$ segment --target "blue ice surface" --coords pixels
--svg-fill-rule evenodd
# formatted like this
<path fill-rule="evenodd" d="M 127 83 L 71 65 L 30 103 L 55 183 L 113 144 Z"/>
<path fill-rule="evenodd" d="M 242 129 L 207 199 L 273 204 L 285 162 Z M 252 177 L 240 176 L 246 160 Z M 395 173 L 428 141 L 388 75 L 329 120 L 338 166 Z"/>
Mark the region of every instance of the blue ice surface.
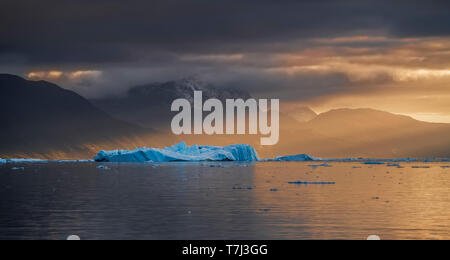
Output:
<path fill-rule="evenodd" d="M 371 161 L 367 161 L 369 162 L 364 162 L 364 164 L 369 165 L 382 165 L 387 164 L 385 162 Z"/>
<path fill-rule="evenodd" d="M 253 162 L 260 161 L 255 149 L 252 146 L 243 144 L 231 145 L 222 147 L 214 146 L 204 146 L 198 145 L 188 146 L 183 142 L 172 146 L 161 149 L 157 148 L 148 148 L 136 149 L 132 151 L 124 150 L 106 151 L 102 151 L 93 159 L 98 162 L 184 162 L 219 161 L 238 161 Z"/>
<path fill-rule="evenodd" d="M 295 184 L 299 185 L 304 184 L 335 184 L 335 182 L 327 182 L 323 181 L 319 182 L 301 181 L 296 181 L 292 182 L 289 182 L 289 184 Z"/>
<path fill-rule="evenodd" d="M 268 161 L 321 161 L 322 159 L 311 156 L 307 154 L 297 154 L 299 155 L 284 156 L 276 157 L 275 159 L 267 160 Z"/>
<path fill-rule="evenodd" d="M 399 167 L 401 166 L 397 163 L 388 163 L 387 167 Z"/>
<path fill-rule="evenodd" d="M 62 163 L 71 163 L 90 162 L 95 162 L 92 160 L 51 160 L 33 159 L 0 159 L 0 164 L 15 163 L 47 163 L 51 162 Z"/>

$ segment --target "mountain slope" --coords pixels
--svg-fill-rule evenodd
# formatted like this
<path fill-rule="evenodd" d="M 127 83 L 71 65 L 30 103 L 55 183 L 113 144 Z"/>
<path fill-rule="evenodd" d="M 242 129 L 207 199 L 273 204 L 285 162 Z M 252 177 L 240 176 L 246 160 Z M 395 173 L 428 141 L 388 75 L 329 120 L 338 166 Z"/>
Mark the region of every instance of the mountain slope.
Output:
<path fill-rule="evenodd" d="M 203 101 L 212 98 L 216 98 L 222 101 L 229 99 L 235 99 L 239 98 L 246 99 L 250 98 L 250 94 L 236 89 L 220 89 L 194 79 L 184 79 L 184 80 L 150 84 L 131 88 L 124 97 L 111 97 L 91 100 L 95 105 L 112 115 L 120 119 L 134 123 L 144 127 L 152 127 L 167 130 L 170 126 L 170 121 L 176 113 L 171 113 L 171 105 L 174 100 L 180 98 L 184 98 L 193 103 L 194 90 L 198 90 L 203 92 Z"/>
<path fill-rule="evenodd" d="M 0 156 L 5 157 L 20 154 L 45 154 L 51 151 L 72 152 L 83 149 L 82 145 L 93 145 L 108 142 L 114 142 L 119 138 L 131 138 L 147 131 L 131 124 L 114 119 L 95 107 L 85 99 L 74 92 L 63 89 L 51 83 L 43 81 L 29 81 L 13 75 L 0 74 L 0 115 L 2 122 L 0 129 Z"/>
<path fill-rule="evenodd" d="M 314 119 L 318 116 L 311 108 L 300 105 L 292 104 L 286 103 L 288 104 L 281 104 L 281 112 L 289 116 L 293 119 L 298 122 L 306 122 L 310 121 Z"/>
<path fill-rule="evenodd" d="M 283 150 L 286 154 L 299 153 L 306 153 L 327 158 L 334 157 L 344 158 L 349 157 L 373 157 L 384 158 L 413 157 L 423 158 L 436 157 L 450 157 L 450 125 L 421 122 L 408 117 L 369 109 L 340 109 L 321 114 L 316 118 L 306 123 L 301 123 L 290 129 L 281 129 L 281 140 L 278 146 L 273 148 L 278 151 Z"/>

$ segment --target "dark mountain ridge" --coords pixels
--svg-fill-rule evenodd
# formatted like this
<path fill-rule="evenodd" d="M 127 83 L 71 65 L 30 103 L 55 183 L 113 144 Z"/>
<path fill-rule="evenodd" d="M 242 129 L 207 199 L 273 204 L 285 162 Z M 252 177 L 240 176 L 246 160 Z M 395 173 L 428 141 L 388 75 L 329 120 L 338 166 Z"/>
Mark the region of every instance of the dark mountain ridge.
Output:
<path fill-rule="evenodd" d="M 0 115 L 1 119 L 0 134 L 0 155 L 19 153 L 27 154 L 28 152 L 37 153 L 44 153 L 51 150 L 75 150 L 81 145 L 113 141 L 114 139 L 122 137 L 130 137 L 150 131 L 148 130 L 113 118 L 104 112 L 95 107 L 88 101 L 79 95 L 49 82 L 41 81 L 30 81 L 16 76 L 5 74 L 0 74 Z"/>

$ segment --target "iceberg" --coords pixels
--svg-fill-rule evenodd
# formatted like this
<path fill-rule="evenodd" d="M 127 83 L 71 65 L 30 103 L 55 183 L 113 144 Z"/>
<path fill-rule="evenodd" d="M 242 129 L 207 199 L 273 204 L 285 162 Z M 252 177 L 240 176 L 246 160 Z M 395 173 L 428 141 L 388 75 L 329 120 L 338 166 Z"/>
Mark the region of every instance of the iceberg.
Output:
<path fill-rule="evenodd" d="M 315 169 L 319 167 L 332 167 L 332 165 L 325 163 L 326 164 L 314 165 L 309 165 L 309 167 L 313 167 L 311 168 Z"/>
<path fill-rule="evenodd" d="M 313 157 L 309 155 L 305 154 L 298 154 L 300 155 L 285 156 L 277 157 L 271 161 L 320 161 L 323 159 Z"/>
<path fill-rule="evenodd" d="M 299 185 L 304 184 L 328 184 L 332 185 L 336 183 L 335 182 L 321 181 L 317 182 L 303 181 L 294 181 L 292 182 L 287 182 L 290 184 L 295 184 Z"/>
<path fill-rule="evenodd" d="M 177 162 L 181 162 L 220 161 L 243 161 L 250 162 L 259 161 L 256 151 L 252 146 L 243 144 L 231 145 L 222 147 L 214 146 L 204 146 L 198 145 L 188 146 L 183 142 L 163 149 L 155 148 L 147 148 L 137 149 L 130 151 L 126 150 L 104 151 L 99 152 L 99 154 L 95 156 L 94 160 L 98 162 Z"/>
<path fill-rule="evenodd" d="M 373 161 L 367 161 L 369 162 L 364 162 L 364 164 L 369 165 L 383 165 L 387 164 L 385 162 Z"/>
<path fill-rule="evenodd" d="M 35 163 L 44 162 L 48 162 L 48 160 L 34 159 L 0 159 L 0 164 L 13 163 Z"/>

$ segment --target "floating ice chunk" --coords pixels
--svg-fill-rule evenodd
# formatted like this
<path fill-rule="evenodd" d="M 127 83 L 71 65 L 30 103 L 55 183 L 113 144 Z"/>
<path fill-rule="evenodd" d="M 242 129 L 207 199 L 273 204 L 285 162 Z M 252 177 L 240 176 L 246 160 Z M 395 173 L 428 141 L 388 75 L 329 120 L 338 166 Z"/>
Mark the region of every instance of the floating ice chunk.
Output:
<path fill-rule="evenodd" d="M 305 154 L 297 154 L 299 155 L 285 156 L 278 157 L 271 161 L 321 161 L 322 159 L 310 156 L 311 155 Z"/>
<path fill-rule="evenodd" d="M 412 168 L 417 169 L 427 169 L 432 167 L 429 166 L 412 166 Z"/>
<path fill-rule="evenodd" d="M 400 165 L 396 163 L 388 163 L 387 167 L 400 167 Z"/>
<path fill-rule="evenodd" d="M 387 164 L 385 162 L 373 161 L 367 161 L 369 162 L 364 162 L 364 164 L 369 165 L 382 165 Z"/>
<path fill-rule="evenodd" d="M 97 169 L 108 170 L 110 170 L 110 168 L 106 166 L 102 165 L 101 165 L 97 167 Z"/>
<path fill-rule="evenodd" d="M 86 159 L 88 160 L 59 160 L 55 162 L 62 163 L 87 163 L 94 162 L 94 160 L 90 159 Z"/>
<path fill-rule="evenodd" d="M 31 163 L 44 162 L 48 162 L 48 160 L 34 159 L 6 159 L 6 163 Z"/>
<path fill-rule="evenodd" d="M 335 184 L 335 182 L 317 182 L 301 181 L 297 181 L 293 182 L 289 182 L 289 184 L 299 184 L 297 185 L 306 184 Z"/>
<path fill-rule="evenodd" d="M 332 167 L 332 165 L 328 164 L 324 163 L 326 164 L 314 165 L 309 165 L 309 167 L 311 167 L 315 169 L 315 168 L 322 167 Z"/>
<path fill-rule="evenodd" d="M 25 169 L 24 167 L 13 167 L 15 168 L 11 168 L 11 170 L 16 171 L 21 171 Z"/>
<path fill-rule="evenodd" d="M 242 144 L 225 146 L 224 147 L 208 146 L 202 146 L 198 145 L 188 146 L 184 142 L 168 148 L 161 149 L 157 148 L 149 148 L 137 149 L 133 151 L 101 151 L 94 159 L 98 162 L 146 162 L 150 161 L 157 162 L 192 161 L 196 162 L 201 161 L 258 161 L 259 159 L 255 149 L 251 146 Z"/>
<path fill-rule="evenodd" d="M 6 160 L 5 159 L 1 159 L 0 157 L 0 166 L 2 164 L 6 164 Z"/>

